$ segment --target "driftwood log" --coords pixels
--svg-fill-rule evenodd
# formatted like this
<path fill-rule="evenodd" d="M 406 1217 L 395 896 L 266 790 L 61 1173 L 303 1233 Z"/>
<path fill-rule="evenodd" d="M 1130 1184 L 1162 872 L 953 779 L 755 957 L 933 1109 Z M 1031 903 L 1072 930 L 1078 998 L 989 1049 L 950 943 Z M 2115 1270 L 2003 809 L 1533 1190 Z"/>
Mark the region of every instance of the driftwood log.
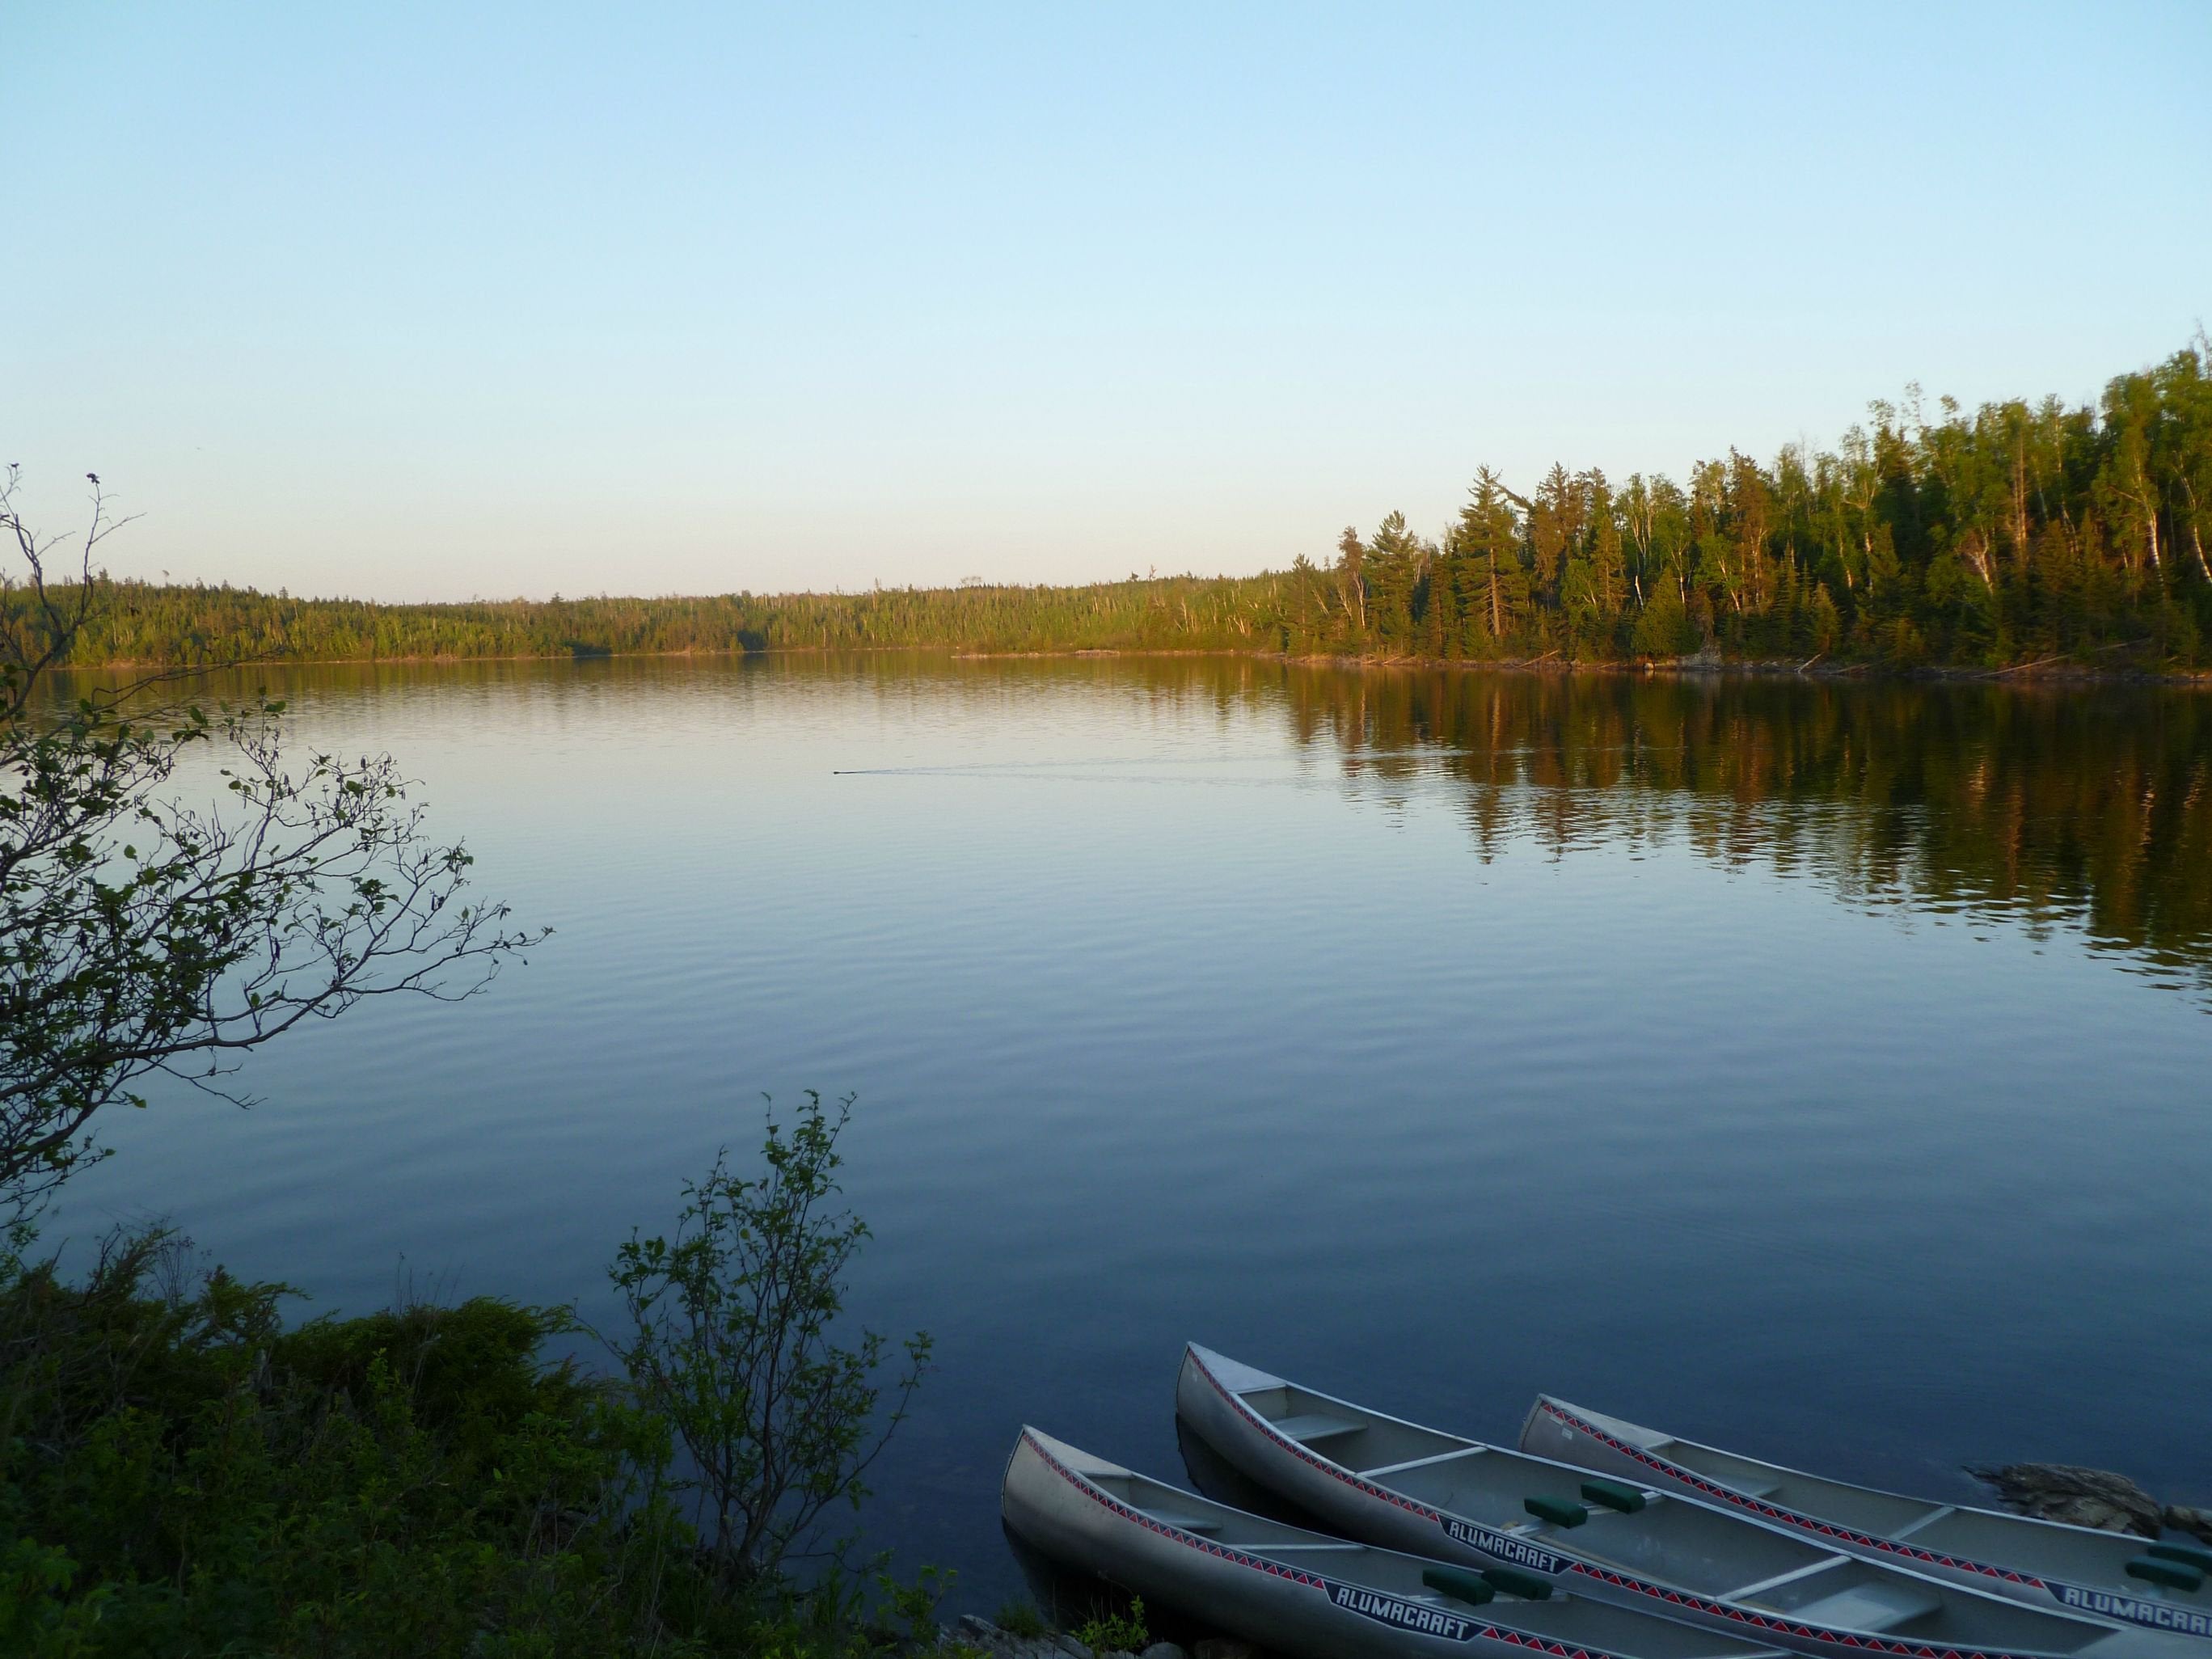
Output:
<path fill-rule="evenodd" d="M 2155 1539 L 2164 1526 L 2212 1543 L 2212 1510 L 2160 1503 L 2136 1482 L 2117 1473 L 2076 1466 L 2041 1463 L 2021 1463 L 2002 1466 L 1968 1466 L 1967 1473 L 1996 1488 L 2000 1502 L 2014 1512 L 2052 1521 Z"/>

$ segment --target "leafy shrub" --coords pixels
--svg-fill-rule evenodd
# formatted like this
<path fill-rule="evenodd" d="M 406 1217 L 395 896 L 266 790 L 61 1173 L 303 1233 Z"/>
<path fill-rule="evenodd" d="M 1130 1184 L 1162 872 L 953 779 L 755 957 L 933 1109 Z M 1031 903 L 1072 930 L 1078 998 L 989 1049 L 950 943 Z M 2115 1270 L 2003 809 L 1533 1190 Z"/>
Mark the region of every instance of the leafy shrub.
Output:
<path fill-rule="evenodd" d="M 184 1277 L 177 1241 L 158 1232 L 111 1240 L 82 1284 L 65 1283 L 51 1261 L 16 1266 L 0 1285 L 0 1406 L 9 1432 L 0 1467 L 0 1577 L 7 1582 L 6 1650 L 44 1654 L 313 1650 L 329 1654 L 619 1652 L 667 1631 L 659 1583 L 684 1576 L 690 1535 L 666 1508 L 642 1501 L 638 1474 L 666 1437 L 611 1390 L 538 1359 L 538 1344 L 563 1326 L 560 1316 L 488 1299 L 280 1330 L 283 1285 L 244 1285 L 219 1271 Z M 733 1613 L 696 1624 L 738 1627 Z"/>
<path fill-rule="evenodd" d="M 850 1118 L 850 1097 L 831 1112 L 811 1091 L 788 1127 L 768 1121 L 757 1173 L 738 1170 L 724 1148 L 703 1181 L 687 1184 L 675 1239 L 634 1237 L 621 1248 L 610 1275 L 623 1295 L 631 1328 L 616 1346 L 641 1404 L 665 1420 L 689 1455 L 694 1520 L 722 1576 L 734 1584 L 776 1575 L 796 1553 L 842 1559 L 846 1544 L 820 1536 L 830 1510 L 856 1508 L 867 1492 L 863 1477 L 902 1419 L 926 1369 L 931 1344 L 926 1333 L 907 1339 L 887 1413 L 878 1417 L 885 1339 L 865 1330 L 849 1348 L 835 1340 L 847 1267 L 869 1231 L 851 1212 L 836 1209 L 837 1138 Z"/>
<path fill-rule="evenodd" d="M 1073 1633 L 1076 1639 L 1098 1654 L 1124 1651 L 1139 1652 L 1152 1643 L 1141 1598 L 1132 1598 L 1126 1610 L 1119 1612 L 1101 1612 L 1078 1626 Z"/>
<path fill-rule="evenodd" d="M 1000 1607 L 993 1620 L 998 1627 L 1010 1634 L 1024 1638 L 1041 1638 L 1051 1634 L 1051 1628 L 1032 1603 L 1024 1601 L 1009 1601 Z"/>
<path fill-rule="evenodd" d="M 873 1601 L 835 1574 L 803 1587 L 776 1575 L 732 1585 L 667 1495 L 672 1433 L 622 1387 L 541 1357 L 545 1339 L 572 1328 L 568 1314 L 484 1298 L 282 1328 L 286 1288 L 194 1270 L 183 1242 L 155 1231 L 111 1238 L 74 1283 L 47 1261 L 0 1259 L 0 1652 L 32 1659 L 251 1653 L 550 1659 L 554 1656 L 780 1654 L 789 1659 L 837 1659 L 867 1650 Z M 937 1589 L 927 1577 L 917 1586 L 880 1581 L 884 1609 L 914 1632 L 929 1628 Z"/>

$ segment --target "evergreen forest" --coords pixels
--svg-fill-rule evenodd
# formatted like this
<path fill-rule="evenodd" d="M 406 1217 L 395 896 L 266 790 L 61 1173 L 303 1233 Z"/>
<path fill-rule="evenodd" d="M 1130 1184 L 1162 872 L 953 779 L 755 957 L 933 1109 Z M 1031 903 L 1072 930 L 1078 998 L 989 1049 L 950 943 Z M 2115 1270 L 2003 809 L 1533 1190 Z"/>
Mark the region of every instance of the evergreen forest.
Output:
<path fill-rule="evenodd" d="M 2194 672 L 2212 658 L 2212 342 L 2202 335 L 2160 364 L 2112 379 L 2095 406 L 2012 399 L 1967 410 L 1945 398 L 1930 410 L 1916 386 L 1897 403 L 1881 402 L 1830 451 L 1791 445 L 1766 462 L 1733 448 L 1674 477 L 1555 465 L 1539 480 L 1514 482 L 1480 466 L 1455 520 L 1424 535 L 1397 513 L 1279 571 L 1251 576 L 1146 578 L 1074 587 L 968 583 L 956 588 L 406 605 L 297 598 L 223 586 L 118 583 L 72 653 L 78 665 L 921 647 L 970 651 L 1205 650 L 1505 664 L 1653 662 L 1684 659 L 1992 669 L 2058 665 L 2119 671 Z"/>

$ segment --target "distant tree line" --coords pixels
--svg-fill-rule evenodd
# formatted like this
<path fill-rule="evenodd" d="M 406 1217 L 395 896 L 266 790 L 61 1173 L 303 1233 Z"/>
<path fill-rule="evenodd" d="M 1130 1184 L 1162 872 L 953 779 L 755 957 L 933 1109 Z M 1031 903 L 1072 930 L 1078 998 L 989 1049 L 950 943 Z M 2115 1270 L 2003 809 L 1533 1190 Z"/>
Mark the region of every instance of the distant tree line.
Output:
<path fill-rule="evenodd" d="M 863 593 L 635 598 L 610 597 L 414 605 L 300 599 L 228 586 L 114 583 L 105 611 L 82 631 L 71 659 L 76 665 L 186 665 L 254 661 L 383 660 L 739 652 L 803 648 L 944 647 L 983 651 L 1109 648 L 1279 649 L 1280 635 L 1264 621 L 1279 611 L 1285 577 L 1172 578 L 1079 587 L 976 586 L 942 589 L 883 589 Z"/>
<path fill-rule="evenodd" d="M 427 658 L 927 647 L 973 650 L 1199 649 L 1496 662 L 1651 660 L 1703 653 L 1739 658 L 1998 666 L 2066 658 L 2100 665 L 2194 668 L 2205 662 L 2212 622 L 2212 343 L 2202 336 L 2159 365 L 2112 380 L 2095 407 L 2008 400 L 1966 412 L 1948 398 L 1930 415 L 1917 386 L 1899 404 L 1877 403 L 1832 453 L 1790 445 L 1769 465 L 1734 449 L 1674 478 L 1555 466 L 1523 494 L 1491 468 L 1479 469 L 1459 516 L 1434 536 L 1419 535 L 1395 512 L 1368 536 L 1347 527 L 1331 558 L 1254 577 L 1169 577 L 1080 586 L 990 586 L 823 593 L 392 605 L 292 598 L 223 586 L 118 584 L 113 603 L 76 643 L 77 663 Z"/>

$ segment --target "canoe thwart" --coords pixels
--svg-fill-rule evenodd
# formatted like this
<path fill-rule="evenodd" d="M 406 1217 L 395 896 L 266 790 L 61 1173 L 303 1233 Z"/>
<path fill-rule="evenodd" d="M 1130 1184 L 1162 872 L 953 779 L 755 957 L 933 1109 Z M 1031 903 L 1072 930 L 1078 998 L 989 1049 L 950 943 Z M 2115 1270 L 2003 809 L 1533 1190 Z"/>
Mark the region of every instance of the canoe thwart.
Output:
<path fill-rule="evenodd" d="M 1530 1515 L 1564 1528 L 1579 1527 L 1589 1520 L 1589 1510 L 1583 1505 L 1540 1496 L 1524 1498 L 1523 1508 Z"/>
<path fill-rule="evenodd" d="M 2165 1587 L 2188 1591 L 2198 1590 L 2204 1583 L 2205 1572 L 2203 1568 L 2178 1561 L 2148 1555 L 2128 1560 L 2124 1571 L 2131 1577 Z"/>
<path fill-rule="evenodd" d="M 1425 1567 L 1421 1576 L 1424 1584 L 1449 1597 L 1473 1606 L 1486 1605 L 1498 1593 L 1492 1585 L 1479 1576 L 1446 1566 Z"/>
<path fill-rule="evenodd" d="M 1648 1497 L 1645 1492 L 1620 1481 L 1598 1477 L 1582 1481 L 1580 1487 L 1581 1495 L 1587 1502 L 1622 1513 L 1638 1513 L 1646 1507 Z"/>

